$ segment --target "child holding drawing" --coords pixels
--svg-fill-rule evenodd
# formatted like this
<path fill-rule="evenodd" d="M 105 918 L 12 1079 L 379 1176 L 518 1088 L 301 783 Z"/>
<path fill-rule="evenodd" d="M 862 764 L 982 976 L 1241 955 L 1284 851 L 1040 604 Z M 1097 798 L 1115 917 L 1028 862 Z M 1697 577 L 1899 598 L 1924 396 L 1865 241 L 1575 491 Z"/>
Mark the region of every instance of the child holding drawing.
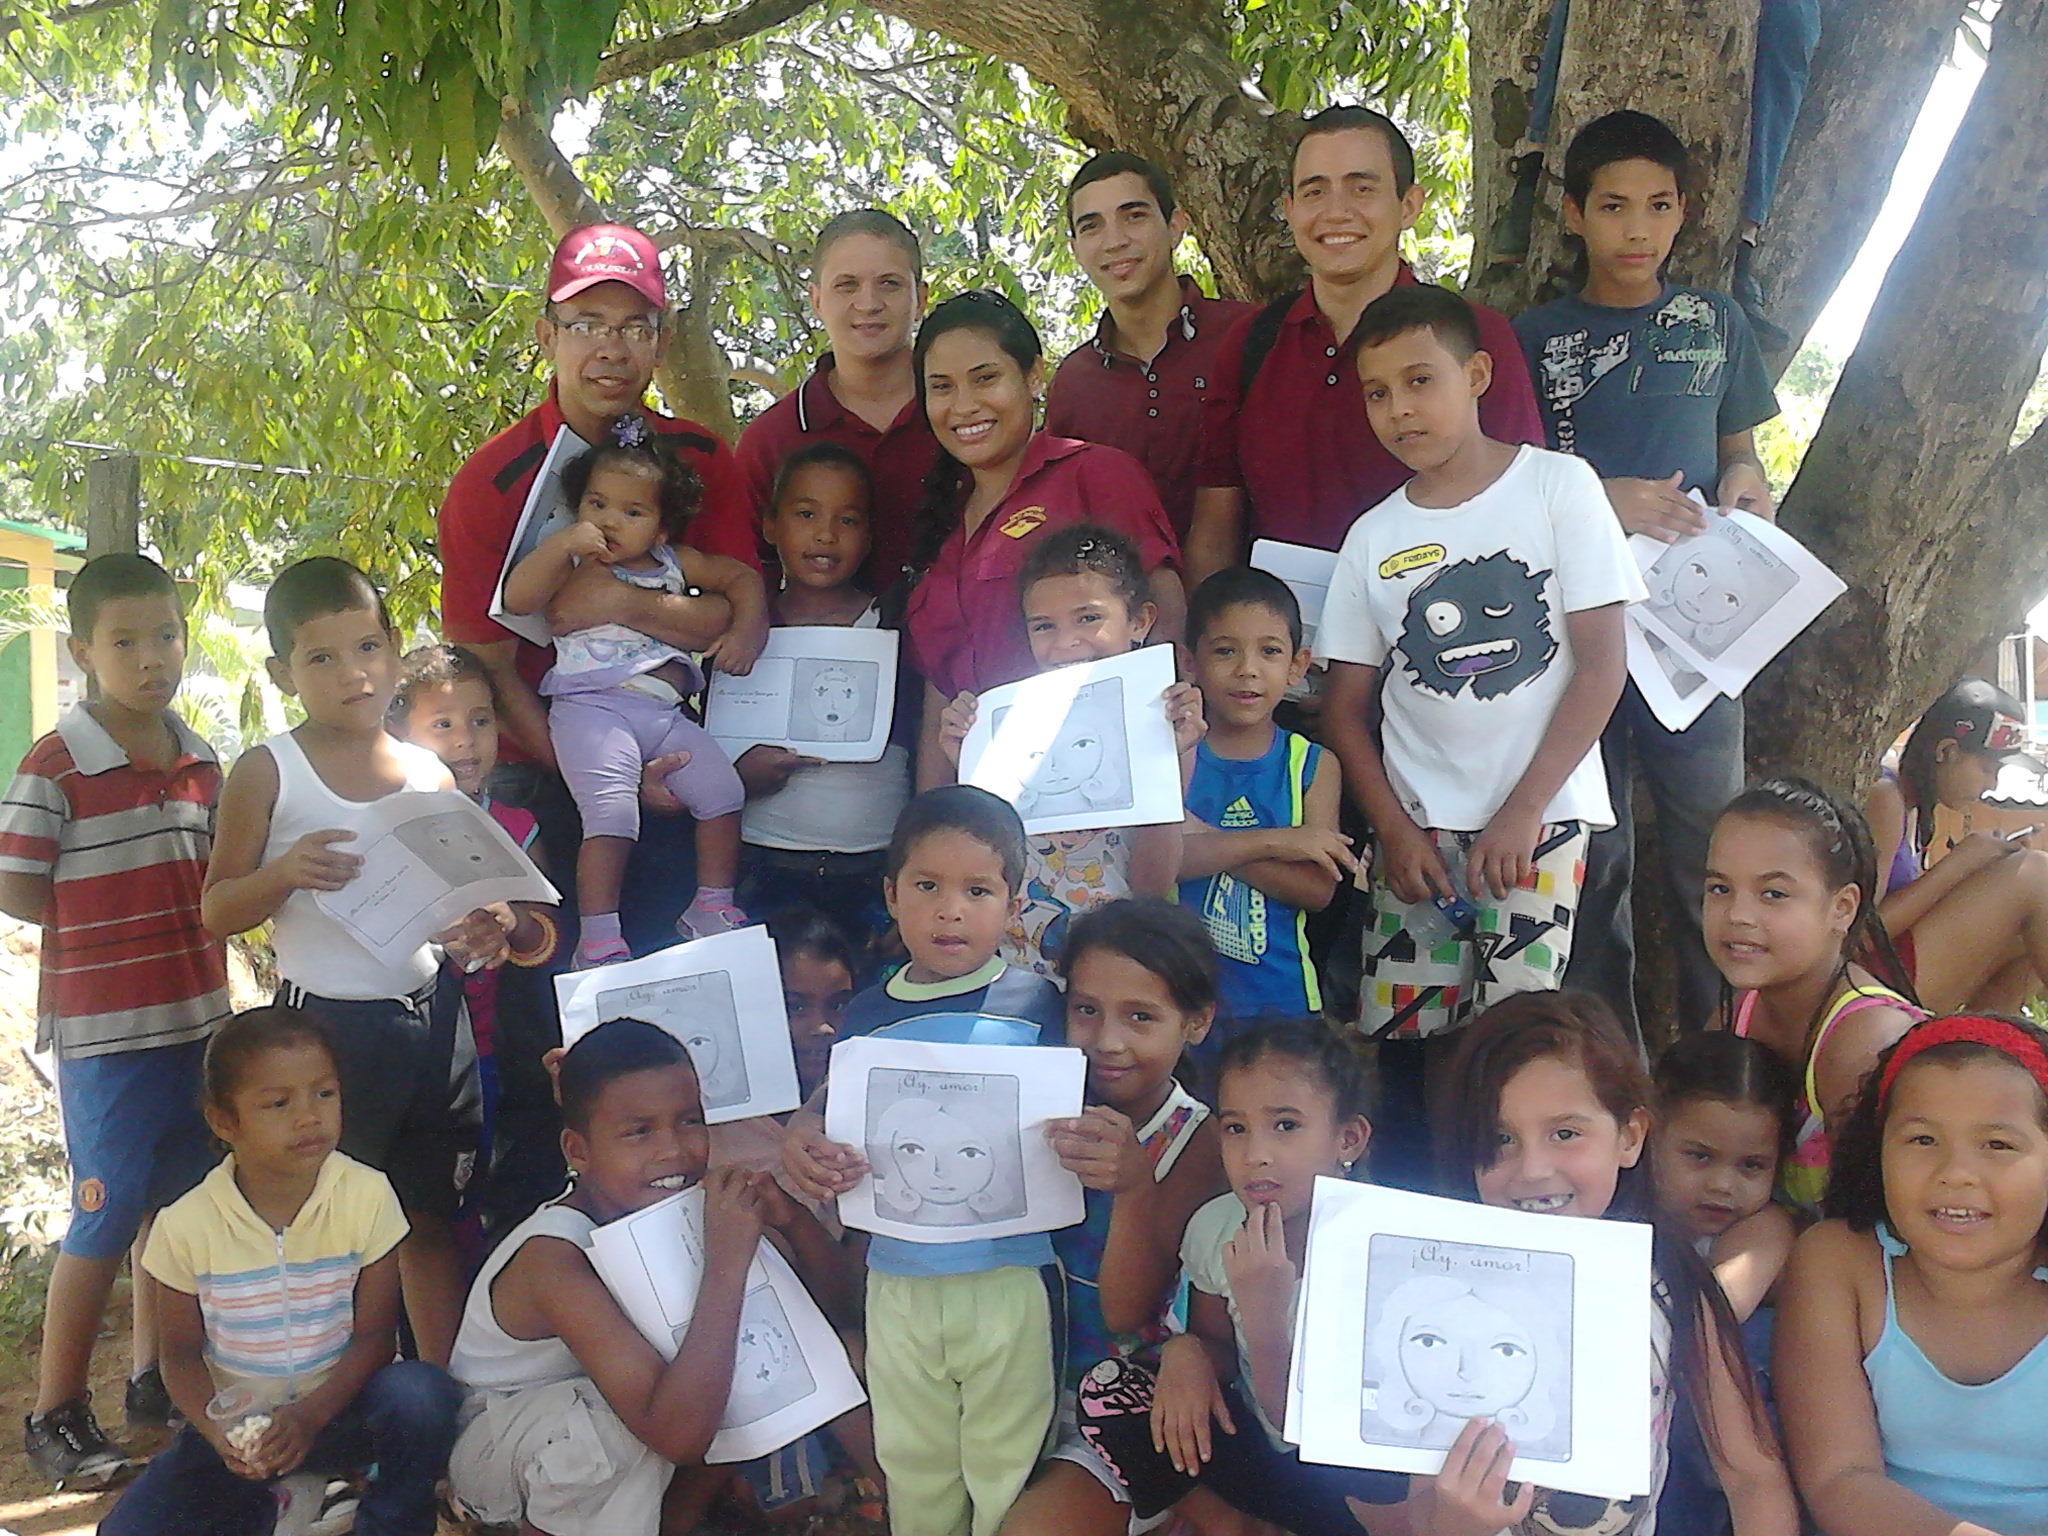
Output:
<path fill-rule="evenodd" d="M 1437 1129 L 1446 1191 L 1487 1205 L 1585 1219 L 1651 1220 L 1656 1210 L 1647 1151 L 1654 1092 L 1635 1049 L 1603 1002 L 1587 993 L 1539 991 L 1508 997 L 1462 1031 Z M 1567 1532 L 1634 1533 L 1653 1529 L 1666 1470 L 1674 1387 L 1691 1405 L 1731 1511 L 1733 1536 L 1796 1536 L 1800 1521 L 1786 1468 L 1753 1381 L 1729 1304 L 1685 1233 L 1660 1220 L 1653 1241 L 1652 1485 L 1647 1496 L 1618 1502 L 1524 1485 L 1510 1496 L 1506 1483 L 1514 1437 L 1505 1423 L 1472 1417 L 1457 1433 L 1433 1490 L 1435 1533 L 1512 1531 L 1517 1536 Z"/>
<path fill-rule="evenodd" d="M 907 745 L 915 736 L 915 688 L 898 686 L 894 730 L 879 760 L 868 763 L 823 763 L 778 746 L 755 746 L 735 763 L 749 796 L 742 817 L 741 906 L 760 917 L 794 904 L 834 912 L 866 951 L 878 941 L 889 923 L 881 892 L 883 855 L 898 814 L 910 796 L 912 768 Z M 798 449 L 782 461 L 762 528 L 777 555 L 783 578 L 771 611 L 778 626 L 884 627 L 880 604 L 863 582 L 871 540 L 869 468 L 857 453 L 836 443 L 820 441 Z"/>
<path fill-rule="evenodd" d="M 538 903 L 515 903 L 510 910 L 506 966 L 465 973 L 461 981 L 478 1064 L 483 1119 L 476 1176 L 465 1194 L 465 1217 L 473 1215 L 482 1232 L 465 1234 L 494 1236 L 561 1188 L 563 1173 L 552 1084 L 541 1064 L 544 1051 L 559 1043 L 559 1028 L 547 979 L 536 970 L 554 957 L 558 940 L 555 913 Z M 447 766 L 459 790 L 475 800 L 544 873 L 547 864 L 532 811 L 493 797 L 485 787 L 498 760 L 499 714 L 493 676 L 474 652 L 453 644 L 431 644 L 406 654 L 389 711 L 387 728 L 401 740 L 431 751 Z"/>
<path fill-rule="evenodd" d="M 1353 336 L 1369 422 L 1387 448 L 1416 472 L 1406 485 L 1358 519 L 1344 540 L 1329 588 L 1316 648 L 1331 663 L 1322 719 L 1350 793 L 1373 828 L 1376 847 L 1364 947 L 1360 1029 L 1381 1046 L 1381 1180 L 1415 1186 L 1423 1163 L 1425 1080 L 1448 1054 L 1444 1038 L 1496 995 L 1557 985 L 1574 942 L 1572 917 L 1589 829 L 1613 820 L 1597 744 L 1624 681 L 1623 608 L 1645 589 L 1590 468 L 1561 454 L 1493 441 L 1482 431 L 1478 402 L 1493 375 L 1469 304 L 1444 288 L 1414 283 L 1396 287 L 1366 309 Z"/>
<path fill-rule="evenodd" d="M 1079 524 L 1041 537 L 1024 564 L 1017 586 L 1032 654 L 1040 672 L 1126 654 L 1145 646 L 1157 615 L 1137 548 L 1121 534 L 1093 524 Z M 1005 938 L 1005 955 L 1045 975 L 1056 975 L 1059 944 L 1072 918 L 1106 901 L 1133 895 L 1171 896 L 1180 870 L 1182 826 L 1175 824 L 1038 834 L 1029 838 L 1023 902 Z M 1193 772 L 1194 748 L 1204 732 L 1201 697 L 1191 683 L 1175 682 L 1165 692 L 1165 709 L 1174 728 L 1183 787 Z M 961 745 L 978 716 L 978 696 L 964 691 L 945 706 L 938 740 L 946 758 L 957 772 Z"/>
<path fill-rule="evenodd" d="M 1527 311 L 1513 321 L 1536 388 L 1550 447 L 1592 463 L 1621 530 L 1668 542 L 1704 529 L 1704 517 L 1686 493 L 1694 489 L 1715 505 L 1772 517 L 1772 495 L 1753 442 L 1753 430 L 1779 412 L 1768 373 L 1744 312 L 1727 294 L 1671 283 L 1665 266 L 1687 216 L 1692 170 L 1689 151 L 1668 124 L 1626 109 L 1601 116 L 1578 132 L 1564 155 L 1563 219 L 1580 248 L 1578 291 Z M 1628 686 L 1601 740 L 1617 824 L 1596 833 L 1589 848 L 1570 982 L 1599 991 L 1626 1025 L 1635 1022 L 1633 923 L 1629 893 L 1634 867 L 1632 776 L 1638 764 L 1655 803 L 1682 1029 L 1706 1026 L 1718 988 L 1700 929 L 1701 875 L 1712 816 L 1742 787 L 1743 719 L 1740 701 L 1720 696 L 1683 732 L 1665 729 L 1634 686 Z"/>
<path fill-rule="evenodd" d="M 734 769 L 703 728 L 684 712 L 685 701 L 703 686 L 698 666 L 679 649 L 617 622 L 555 635 L 555 661 L 539 690 L 550 699 L 549 733 L 584 826 L 577 868 L 580 965 L 605 964 L 631 958 L 619 928 L 619 887 L 640 826 L 640 784 L 645 764 L 674 752 L 689 752 L 690 760 L 667 776 L 668 788 L 695 819 L 698 890 L 676 925 L 685 939 L 728 931 L 747 921 L 735 904 L 743 790 Z M 584 561 L 596 561 L 625 585 L 687 597 L 711 592 L 731 604 L 732 626 L 704 652 L 705 662 L 741 675 L 750 670 L 766 635 L 766 602 L 760 575 L 741 561 L 684 548 L 683 541 L 702 495 L 695 473 L 629 414 L 615 425 L 615 440 L 572 459 L 561 476 L 564 495 L 575 510 L 575 521 L 550 535 L 505 578 L 504 603 L 512 613 L 541 613 Z"/>
<path fill-rule="evenodd" d="M 745 1280 L 764 1228 L 783 1233 L 801 1275 L 828 1238 L 766 1175 L 707 1168 L 708 1139 L 697 1078 L 683 1045 L 652 1024 L 622 1018 L 601 1024 L 563 1053 L 557 1068 L 567 1157 L 576 1177 L 573 1189 L 514 1228 L 487 1260 L 471 1288 L 455 1350 L 453 1373 L 470 1394 L 463 1430 L 449 1463 L 454 1493 L 474 1518 L 562 1536 L 574 1532 L 657 1536 L 675 1468 L 700 1464 L 724 1417 L 733 1376 Z M 673 1359 L 666 1362 L 619 1307 L 587 1256 L 594 1229 L 702 1183 L 704 1267 L 696 1304 Z"/>
<path fill-rule="evenodd" d="M 407 1316 L 422 1358 L 445 1365 L 454 1335 L 462 1288 L 451 1223 L 475 1155 L 478 1112 L 474 1049 L 461 1018 L 461 990 L 455 969 L 442 970 L 437 945 L 464 972 L 498 965 L 507 955 L 508 909 L 480 909 L 395 962 L 381 960 L 317 902 L 314 893 L 342 891 L 357 877 L 363 859 L 348 849 L 370 808 L 392 796 L 455 788 L 454 778 L 435 755 L 388 735 L 385 715 L 399 679 L 399 650 L 380 593 L 363 573 L 340 559 L 317 556 L 289 567 L 271 584 L 264 607 L 272 680 L 306 709 L 304 723 L 251 749 L 237 762 L 224 787 L 201 907 L 206 927 L 223 938 L 270 922 L 280 982 L 278 999 L 319 1019 L 332 1033 L 345 1104 L 340 1149 L 390 1176 L 413 1230 L 398 1252 Z"/>
<path fill-rule="evenodd" d="M 1333 1532 L 1353 1526 L 1347 1499 L 1368 1507 L 1399 1503 L 1407 1494 L 1407 1477 L 1303 1462 L 1280 1434 L 1293 1351 L 1291 1321 L 1306 1247 L 1313 1184 L 1317 1177 L 1349 1178 L 1367 1147 L 1366 1091 L 1358 1059 L 1348 1044 L 1319 1020 L 1264 1023 L 1226 1043 L 1221 1056 L 1215 1102 L 1228 1190 L 1196 1209 L 1180 1240 L 1180 1261 L 1189 1286 L 1187 1329 L 1164 1342 L 1155 1368 L 1122 1357 L 1091 1368 L 1079 1384 L 1080 1433 L 1122 1480 L 1138 1519 L 1152 1520 L 1201 1487 L 1239 1511 L 1292 1532 Z M 1369 1507 L 1358 1521 L 1375 1530 Z"/>
<path fill-rule="evenodd" d="M 892 1536 L 993 1536 L 1031 1473 L 1053 1420 L 1055 1392 L 1051 1311 L 1043 1271 L 1055 1261 L 1049 1236 L 1034 1234 L 919 1244 L 877 1234 L 869 1239 L 866 1308 L 867 1365 L 877 1456 L 887 1477 Z M 856 997 L 847 1014 L 847 1032 L 944 1043 L 1026 1047 L 1061 1042 L 1065 1010 L 1051 982 L 1005 963 L 997 949 L 1020 899 L 1025 855 L 1022 825 L 1013 809 L 987 791 L 951 785 L 915 797 L 899 819 L 890 847 L 885 893 L 911 959 L 899 973 Z M 784 1152 L 786 1173 L 808 1199 L 830 1200 L 851 1190 L 870 1170 L 860 1150 L 826 1139 L 816 1100 L 792 1118 Z"/>

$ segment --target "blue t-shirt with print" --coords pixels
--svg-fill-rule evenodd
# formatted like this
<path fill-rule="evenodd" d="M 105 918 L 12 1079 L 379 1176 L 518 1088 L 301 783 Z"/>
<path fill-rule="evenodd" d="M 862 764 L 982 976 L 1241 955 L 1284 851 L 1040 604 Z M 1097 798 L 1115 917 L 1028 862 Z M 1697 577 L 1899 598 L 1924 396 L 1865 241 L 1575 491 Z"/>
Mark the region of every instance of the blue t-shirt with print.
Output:
<path fill-rule="evenodd" d="M 902 972 L 854 997 L 843 1020 L 846 1034 L 932 1043 L 1015 1046 L 1057 1045 L 1064 1041 L 1064 1007 L 1059 991 L 1048 980 L 995 959 L 970 976 L 929 984 L 910 982 Z M 870 1235 L 867 1265 L 877 1272 L 902 1276 L 929 1276 L 977 1273 L 1012 1266 L 1039 1268 L 1055 1261 L 1050 1235 L 1034 1233 L 993 1239 L 977 1238 L 938 1243 L 911 1242 L 879 1234 Z"/>
<path fill-rule="evenodd" d="M 1656 302 L 1628 309 L 1599 305 L 1572 294 L 1524 312 L 1512 324 L 1523 345 L 1551 448 L 1589 460 L 1603 478 L 1636 477 L 1660 480 L 1682 472 L 1684 486 L 1712 499 L 1719 480 L 1719 438 L 1752 429 L 1780 410 L 1747 317 L 1727 294 L 1668 284 Z"/>

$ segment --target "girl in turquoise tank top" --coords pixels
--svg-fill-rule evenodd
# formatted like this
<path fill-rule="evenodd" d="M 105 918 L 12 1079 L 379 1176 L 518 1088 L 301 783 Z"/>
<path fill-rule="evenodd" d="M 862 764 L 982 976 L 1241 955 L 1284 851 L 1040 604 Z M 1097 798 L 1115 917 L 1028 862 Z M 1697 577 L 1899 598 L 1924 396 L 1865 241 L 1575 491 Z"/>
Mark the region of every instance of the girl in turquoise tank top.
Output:
<path fill-rule="evenodd" d="M 1883 1532 L 1890 1536 L 2048 1536 L 2048 1476 L 2043 1475 L 2041 1427 L 2048 1419 L 2048 1256 L 2048 1035 L 2033 1025 L 1967 1014 L 1920 1024 L 1883 1055 L 1839 1133 L 1824 1222 L 1799 1240 L 1776 1332 L 1776 1380 L 1793 1470 L 1813 1516 L 1826 1536 Z"/>
<path fill-rule="evenodd" d="M 1780 1167 L 1779 1197 L 1806 1217 L 1816 1216 L 1828 1173 L 1830 1130 L 1841 1120 L 1877 1054 L 1923 1017 L 1877 912 L 1877 869 L 1868 827 L 1854 809 L 1803 778 L 1765 780 L 1737 797 L 1717 819 L 1709 849 L 1703 907 L 1704 938 L 1728 989 L 1723 1023 L 1771 1049 L 1800 1080 L 1792 1150 Z"/>

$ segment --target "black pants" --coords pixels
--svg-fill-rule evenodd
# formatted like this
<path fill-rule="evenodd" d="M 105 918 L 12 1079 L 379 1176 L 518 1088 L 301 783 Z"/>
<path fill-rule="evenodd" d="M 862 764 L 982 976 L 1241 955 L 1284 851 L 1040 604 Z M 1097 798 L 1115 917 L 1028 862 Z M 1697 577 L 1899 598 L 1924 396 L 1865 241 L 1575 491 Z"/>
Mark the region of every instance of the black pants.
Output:
<path fill-rule="evenodd" d="M 1145 1368 L 1129 1360 L 1110 1360 L 1093 1367 L 1080 1385 L 1078 1410 L 1081 1433 L 1122 1478 L 1140 1518 L 1150 1518 L 1171 1507 L 1200 1485 L 1239 1511 L 1278 1526 L 1295 1536 L 1358 1536 L 1360 1525 L 1345 1501 L 1387 1505 L 1404 1501 L 1409 1493 L 1407 1475 L 1303 1462 L 1291 1447 L 1275 1447 L 1249 1404 L 1230 1382 L 1221 1386 L 1236 1433 L 1212 1425 L 1212 1457 L 1195 1477 L 1176 1471 L 1167 1455 L 1152 1446 L 1150 1415 L 1154 1378 Z"/>

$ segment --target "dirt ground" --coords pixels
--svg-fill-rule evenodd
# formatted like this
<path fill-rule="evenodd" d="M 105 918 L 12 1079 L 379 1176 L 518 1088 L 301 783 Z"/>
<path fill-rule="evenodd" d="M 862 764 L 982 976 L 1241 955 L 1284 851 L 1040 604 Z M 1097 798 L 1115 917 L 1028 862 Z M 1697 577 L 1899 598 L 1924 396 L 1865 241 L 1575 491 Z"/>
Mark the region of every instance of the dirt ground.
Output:
<path fill-rule="evenodd" d="M 0 915 L 0 1476 L 0 1536 L 89 1536 L 119 1494 L 56 1494 L 31 1470 L 21 1449 L 22 1422 L 34 1405 L 41 1302 L 48 1255 L 39 1245 L 60 1234 L 68 1206 L 56 1096 L 26 1058 L 33 1043 L 39 931 Z M 164 1432 L 130 1435 L 122 1418 L 123 1389 L 130 1364 L 130 1286 L 126 1275 L 117 1284 L 93 1363 L 91 1383 L 96 1413 L 111 1439 L 136 1456 L 147 1457 L 168 1441 Z M 765 1536 L 770 1530 L 806 1536 L 882 1536 L 881 1527 L 847 1513 L 804 1517 L 772 1527 L 728 1502 L 720 1506 L 698 1536 Z M 235 964 L 230 980 L 237 1006 L 247 1006 L 266 997 L 245 965 Z M 441 1536 L 460 1536 L 464 1528 L 444 1523 Z"/>
<path fill-rule="evenodd" d="M 12 1248 L 21 1234 L 47 1235 L 64 1209 L 64 1184 L 54 1140 L 59 1134 L 56 1099 L 23 1055 L 33 1043 L 38 931 L 0 917 L 0 1182 L 0 1241 Z M 30 1469 L 21 1451 L 21 1425 L 35 1398 L 36 1334 L 33 1320 L 40 1315 L 43 1265 L 25 1256 L 4 1271 L 9 1293 L 5 1328 L 0 1330 L 0 1489 L 0 1530 L 30 1536 L 91 1532 L 112 1502 L 110 1495 L 55 1495 Z M 95 1359 L 92 1383 L 95 1403 L 114 1437 L 143 1455 L 156 1449 L 165 1436 L 128 1439 L 121 1424 L 122 1389 L 129 1362 L 128 1284 L 119 1283 Z"/>

